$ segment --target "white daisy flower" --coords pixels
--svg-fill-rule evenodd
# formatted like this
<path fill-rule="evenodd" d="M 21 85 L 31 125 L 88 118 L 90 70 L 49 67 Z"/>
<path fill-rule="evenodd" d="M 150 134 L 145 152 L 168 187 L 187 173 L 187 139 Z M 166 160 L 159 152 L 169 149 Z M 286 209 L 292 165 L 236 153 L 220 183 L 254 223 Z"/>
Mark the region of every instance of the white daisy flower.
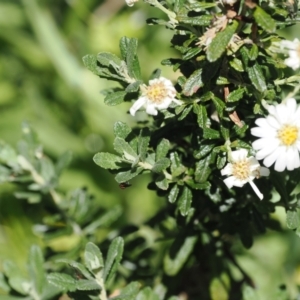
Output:
<path fill-rule="evenodd" d="M 131 7 L 135 4 L 133 3 L 140 1 L 138 0 L 125 0 L 128 6 Z"/>
<path fill-rule="evenodd" d="M 280 42 L 281 47 L 286 49 L 288 52 L 289 57 L 284 61 L 287 66 L 292 68 L 294 70 L 298 69 L 300 66 L 300 42 L 296 37 L 293 42 L 291 41 L 285 40 Z"/>
<path fill-rule="evenodd" d="M 142 95 L 133 105 L 130 109 L 130 113 L 133 117 L 138 109 L 139 110 L 144 105 L 147 113 L 151 115 L 157 115 L 159 110 L 165 109 L 169 107 L 172 102 L 174 102 L 179 105 L 183 102 L 175 99 L 176 91 L 171 81 L 163 77 L 158 78 L 160 79 L 154 79 L 149 81 L 149 85 L 141 87 L 142 91 Z"/>
<path fill-rule="evenodd" d="M 231 152 L 231 162 L 226 165 L 221 171 L 220 174 L 230 176 L 223 180 L 228 188 L 232 188 L 234 186 L 241 187 L 245 184 L 249 182 L 249 183 L 258 197 L 262 200 L 263 199 L 263 195 L 256 186 L 253 181 L 255 178 L 259 178 L 261 176 L 268 176 L 270 172 L 269 169 L 260 166 L 258 162 L 253 156 L 247 157 L 248 153 L 247 149 L 239 149 Z"/>
<path fill-rule="evenodd" d="M 294 98 L 290 98 L 284 103 L 273 105 L 269 105 L 267 109 L 270 114 L 265 118 L 258 118 L 255 122 L 259 127 L 251 128 L 251 134 L 260 138 L 252 143 L 252 147 L 257 150 L 256 159 L 260 160 L 263 159 L 263 163 L 266 167 L 270 167 L 275 162 L 275 170 L 282 173 L 285 169 L 290 170 L 300 167 L 299 150 L 300 152 L 300 106 L 298 106 Z"/>

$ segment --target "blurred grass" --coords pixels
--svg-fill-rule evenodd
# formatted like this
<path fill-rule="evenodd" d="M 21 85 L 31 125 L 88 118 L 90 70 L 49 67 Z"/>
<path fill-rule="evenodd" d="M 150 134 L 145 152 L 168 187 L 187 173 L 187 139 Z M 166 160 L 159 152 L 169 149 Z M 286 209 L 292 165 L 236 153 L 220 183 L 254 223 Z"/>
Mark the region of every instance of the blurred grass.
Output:
<path fill-rule="evenodd" d="M 150 27 L 145 25 L 146 18 L 158 14 L 152 7 L 145 11 L 143 3 L 139 3 L 130 9 L 125 6 L 125 1 L 119 0 L 98 1 L 94 0 L 39 0 L 1 0 L 0 5 L 0 41 L 1 45 L 0 66 L 0 139 L 15 146 L 21 134 L 20 126 L 22 121 L 26 120 L 30 122 L 37 132 L 45 152 L 55 159 L 58 155 L 67 150 L 73 150 L 74 158 L 72 165 L 61 177 L 61 189 L 66 191 L 85 185 L 97 198 L 100 206 L 107 207 L 120 203 L 125 209 L 125 219 L 134 224 L 138 224 L 153 215 L 164 201 L 146 189 L 147 176 L 134 180 L 131 188 L 124 190 L 119 189 L 111 174 L 95 165 L 91 159 L 96 152 L 112 150 L 112 131 L 114 122 L 120 120 L 134 125 L 134 120 L 126 114 L 129 104 L 112 107 L 105 106 L 100 91 L 110 85 L 107 81 L 100 80 L 83 67 L 82 58 L 85 54 L 103 51 L 119 53 L 118 44 L 119 38 L 126 36 L 139 38 L 139 55 L 145 81 L 162 59 L 176 55 L 166 42 L 171 39 L 172 32 L 162 27 Z M 242 252 L 238 259 L 257 284 L 261 299 L 274 299 L 273 286 L 286 282 L 291 292 L 296 293 L 296 284 L 300 284 L 299 273 L 300 260 L 298 255 L 300 244 L 294 233 L 284 231 L 280 233 L 271 232 L 264 237 L 259 237 L 251 250 Z M 23 269 L 25 264 L 30 243 L 41 242 L 31 232 L 31 221 L 24 211 L 24 206 L 7 194 L 11 187 L 0 186 L 0 270 L 2 260 L 8 258 L 13 260 Z M 165 77 L 176 78 L 169 67 L 161 67 Z"/>

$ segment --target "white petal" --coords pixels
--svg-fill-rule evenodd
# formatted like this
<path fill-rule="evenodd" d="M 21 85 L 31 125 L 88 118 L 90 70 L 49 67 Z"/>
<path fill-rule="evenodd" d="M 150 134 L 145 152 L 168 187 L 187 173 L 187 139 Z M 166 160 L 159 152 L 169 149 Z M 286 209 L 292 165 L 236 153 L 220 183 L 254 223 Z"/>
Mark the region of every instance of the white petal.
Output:
<path fill-rule="evenodd" d="M 130 107 L 130 111 L 129 109 L 131 115 L 134 116 L 137 110 L 139 109 L 146 103 L 147 99 L 146 97 L 141 97 L 136 101 L 135 101 L 131 108 Z"/>
<path fill-rule="evenodd" d="M 293 98 L 288 98 L 286 101 L 286 105 L 288 109 L 289 113 L 290 116 L 294 114 L 297 108 L 297 104 L 295 99 Z"/>
<path fill-rule="evenodd" d="M 246 158 L 248 153 L 248 150 L 241 148 L 243 149 L 241 149 L 234 151 L 231 152 L 232 159 L 233 161 L 237 161 L 242 160 Z"/>
<path fill-rule="evenodd" d="M 235 177 L 233 176 L 231 176 L 229 177 L 225 179 L 224 178 L 224 182 L 228 188 L 232 188 L 233 186 Z"/>
<path fill-rule="evenodd" d="M 254 183 L 253 181 L 249 181 L 250 184 L 252 188 L 256 194 L 260 199 L 261 201 L 263 198 L 263 194 L 262 194 Z"/>
<path fill-rule="evenodd" d="M 256 154 L 256 159 L 260 160 L 263 159 L 275 151 L 279 146 L 279 142 L 276 140 L 272 140 L 274 141 L 270 141 L 269 145 L 265 145 L 265 146 L 260 148 L 258 152 Z M 254 144 L 256 141 L 253 144 L 253 148 L 256 149 L 255 145 Z"/>
<path fill-rule="evenodd" d="M 266 148 L 272 148 L 277 147 L 280 143 L 279 139 L 275 138 L 261 138 L 256 140 L 252 143 L 252 145 L 253 149 L 258 150 Z"/>
<path fill-rule="evenodd" d="M 172 102 L 172 99 L 170 98 L 165 98 L 164 101 L 160 102 L 162 103 L 156 104 L 155 105 L 159 110 L 168 108 Z"/>
<path fill-rule="evenodd" d="M 270 115 L 266 117 L 266 119 L 269 125 L 275 129 L 277 129 L 278 130 L 281 126 L 278 121 L 273 115 Z"/>
<path fill-rule="evenodd" d="M 274 128 L 268 127 L 270 128 L 255 127 L 253 128 L 251 128 L 251 134 L 258 137 L 266 138 L 271 137 L 275 137 L 276 135 L 276 130 Z"/>
<path fill-rule="evenodd" d="M 232 173 L 232 165 L 233 164 L 229 163 L 221 170 L 221 175 L 231 175 Z"/>
<path fill-rule="evenodd" d="M 284 149 L 283 147 L 278 147 L 278 148 L 264 159 L 263 163 L 266 167 L 270 167 L 278 158 L 282 151 L 283 153 Z"/>
<path fill-rule="evenodd" d="M 286 151 L 282 151 L 276 160 L 274 168 L 276 171 L 280 172 L 284 171 L 287 166 L 287 160 Z"/>
<path fill-rule="evenodd" d="M 298 151 L 290 147 L 287 150 L 286 154 L 287 162 L 287 170 L 294 170 L 294 169 L 299 167 L 299 155 Z"/>
<path fill-rule="evenodd" d="M 270 172 L 270 170 L 269 169 L 264 167 L 260 167 L 260 176 L 269 176 Z"/>
<path fill-rule="evenodd" d="M 146 108 L 146 112 L 150 115 L 157 115 L 158 113 L 154 104 L 147 104 Z"/>

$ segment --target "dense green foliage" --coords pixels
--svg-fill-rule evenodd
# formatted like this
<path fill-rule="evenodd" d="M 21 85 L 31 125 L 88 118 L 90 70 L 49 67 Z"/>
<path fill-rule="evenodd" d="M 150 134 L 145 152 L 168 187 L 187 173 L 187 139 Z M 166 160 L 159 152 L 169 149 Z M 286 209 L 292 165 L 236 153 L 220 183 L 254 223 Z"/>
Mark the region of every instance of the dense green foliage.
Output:
<path fill-rule="evenodd" d="M 0 299 L 102 299 L 138 300 L 223 299 L 296 299 L 299 280 L 297 276 L 299 240 L 299 169 L 278 173 L 271 167 L 271 175 L 254 181 L 265 198 L 260 200 L 250 186 L 227 188 L 220 171 L 230 162 L 232 150 L 243 148 L 256 155 L 251 145 L 254 139 L 250 132 L 256 119 L 266 114 L 266 104 L 278 103 L 288 95 L 298 99 L 299 77 L 286 67 L 283 55 L 275 51 L 274 45 L 283 39 L 277 32 L 296 23 L 298 8 L 285 1 L 267 2 L 238 1 L 234 6 L 212 1 L 148 1 L 152 7 L 140 2 L 130 10 L 111 0 L 99 4 L 95 1 L 38 2 L 34 0 L 0 2 L 0 10 L 4 11 L 0 34 L 4 51 L 0 58 L 3 67 L 0 71 L 1 133 L 0 156 Z M 149 80 L 160 80 L 161 76 L 170 78 L 175 84 L 177 101 L 150 118 L 143 112 L 137 112 L 135 119 L 125 111 L 146 92 Z M 149 25 L 163 25 L 141 31 L 139 21 L 133 19 L 133 27 L 127 25 L 131 15 L 142 12 Z M 17 129 L 25 118 L 31 122 L 23 122 L 21 140 Z M 280 223 L 280 216 L 290 231 L 283 235 L 285 224 Z M 110 39 L 117 32 L 121 42 Z M 252 248 L 251 256 L 245 255 L 245 249 Z M 287 266 L 286 277 L 282 269 L 283 262 Z M 83 64 L 100 79 L 85 70 Z M 102 89 L 103 102 L 97 92 Z M 62 37 L 62 33 L 69 37 L 66 42 Z M 262 282 L 263 288 L 254 289 Z"/>

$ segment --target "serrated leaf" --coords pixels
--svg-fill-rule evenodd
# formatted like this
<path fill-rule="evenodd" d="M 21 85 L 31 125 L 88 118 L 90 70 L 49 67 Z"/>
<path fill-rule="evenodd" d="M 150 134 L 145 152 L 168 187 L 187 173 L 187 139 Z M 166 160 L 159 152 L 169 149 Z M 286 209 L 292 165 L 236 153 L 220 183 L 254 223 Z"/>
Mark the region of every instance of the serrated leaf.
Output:
<path fill-rule="evenodd" d="M 89 280 L 81 279 L 76 282 L 76 286 L 77 290 L 86 291 L 97 290 L 101 290 L 101 286 L 94 280 Z"/>
<path fill-rule="evenodd" d="M 190 96 L 197 92 L 199 88 L 203 86 L 204 85 L 202 79 L 202 69 L 197 69 L 197 70 L 193 72 L 191 76 L 187 79 L 183 87 L 183 89 L 182 93 L 187 96 Z"/>
<path fill-rule="evenodd" d="M 53 285 L 57 287 L 63 291 L 68 292 L 66 291 L 71 291 L 71 292 L 76 290 L 76 280 L 72 277 L 69 275 L 61 273 L 50 273 L 47 277 L 48 282 Z"/>
<path fill-rule="evenodd" d="M 129 144 L 123 138 L 117 137 L 116 137 L 114 141 L 114 149 L 119 153 L 124 155 L 124 158 L 128 160 L 129 161 L 133 162 L 137 159 L 138 155 L 137 154 Z"/>
<path fill-rule="evenodd" d="M 286 219 L 286 223 L 288 228 L 293 229 L 297 228 L 300 224 L 298 212 L 293 210 L 288 210 L 287 212 Z"/>
<path fill-rule="evenodd" d="M 162 158 L 158 160 L 157 160 L 151 170 L 152 172 L 159 173 L 161 172 L 170 166 L 170 160 L 167 158 Z"/>
<path fill-rule="evenodd" d="M 106 282 L 110 280 L 114 275 L 117 270 L 118 267 L 123 254 L 124 242 L 122 238 L 120 237 L 116 237 L 111 243 L 109 247 L 107 257 L 105 263 L 103 276 L 103 280 Z"/>
<path fill-rule="evenodd" d="M 45 283 L 46 278 L 44 269 L 43 264 L 44 264 L 44 260 L 42 252 L 40 247 L 36 245 L 33 245 L 30 250 L 29 255 L 28 269 L 31 280 L 36 294 L 41 295 L 42 293 L 43 287 Z"/>
<path fill-rule="evenodd" d="M 249 78 L 251 82 L 258 91 L 263 92 L 267 89 L 265 78 L 259 64 L 256 62 L 253 66 L 249 66 L 247 70 Z"/>
<path fill-rule="evenodd" d="M 268 32 L 275 32 L 276 28 L 276 23 L 274 19 L 260 7 L 258 6 L 257 5 L 254 11 L 253 16 L 255 20 L 262 28 Z"/>
<path fill-rule="evenodd" d="M 245 90 L 244 88 L 239 88 L 233 91 L 227 96 L 226 101 L 230 103 L 230 102 L 234 102 L 238 101 L 243 98 L 243 97 Z"/>
<path fill-rule="evenodd" d="M 165 256 L 164 261 L 164 269 L 167 275 L 172 276 L 176 275 L 187 261 L 190 255 L 193 250 L 196 243 L 198 239 L 198 237 L 194 236 L 190 236 L 188 237 L 180 237 L 175 240 L 168 254 Z M 172 258 L 170 253 L 177 253 L 172 255 Z"/>
<path fill-rule="evenodd" d="M 99 248 L 94 244 L 92 242 L 88 242 L 86 245 L 84 255 L 85 266 L 87 267 L 89 271 L 95 274 L 97 274 L 101 268 L 102 269 L 104 266 L 103 257 L 101 252 Z"/>
<path fill-rule="evenodd" d="M 127 171 L 120 172 L 115 176 L 115 180 L 119 183 L 123 183 L 128 181 L 135 177 L 143 171 L 143 168 L 141 167 L 137 167 L 139 168 L 134 168 Z"/>
<path fill-rule="evenodd" d="M 120 163 L 124 162 L 123 161 L 122 158 L 116 155 L 110 153 L 102 152 L 101 153 L 97 153 L 93 158 L 93 160 L 96 164 L 105 169 L 119 169 L 121 168 Z"/>
<path fill-rule="evenodd" d="M 168 201 L 171 203 L 175 203 L 176 199 L 177 201 L 178 195 L 180 190 L 177 184 L 175 184 L 171 189 L 168 196 Z"/>
<path fill-rule="evenodd" d="M 82 274 L 85 278 L 89 279 L 93 279 L 92 275 L 88 271 L 83 264 L 77 262 L 69 259 L 60 259 L 56 261 L 60 263 L 65 263 L 69 265 L 73 268 L 74 268 Z"/>
<path fill-rule="evenodd" d="M 101 69 L 98 65 L 97 67 L 97 56 L 95 55 L 90 55 L 90 54 L 83 57 L 83 62 L 86 68 L 92 72 L 94 74 L 98 76 L 100 76 L 102 72 L 101 73 Z"/>
<path fill-rule="evenodd" d="M 132 131 L 130 127 L 125 123 L 119 121 L 114 124 L 114 133 L 115 137 L 119 137 L 125 139 L 129 134 Z"/>
<path fill-rule="evenodd" d="M 215 146 L 215 144 L 202 144 L 204 145 L 200 145 L 199 151 L 194 154 L 195 158 L 199 159 L 203 158 L 210 153 L 211 153 Z"/>
<path fill-rule="evenodd" d="M 123 102 L 125 97 L 127 93 L 124 91 L 115 91 L 115 92 L 107 94 L 104 100 L 104 103 L 109 106 L 114 106 L 119 104 Z"/>
<path fill-rule="evenodd" d="M 211 154 L 205 158 L 196 163 L 195 178 L 196 181 L 202 183 L 206 182 L 211 172 L 211 170 L 209 166 L 211 158 Z"/>
<path fill-rule="evenodd" d="M 192 199 L 193 198 L 191 190 L 186 186 L 184 186 L 183 190 L 179 198 L 178 203 L 178 207 L 180 212 L 182 216 L 187 216 L 191 207 Z"/>
<path fill-rule="evenodd" d="M 238 22 L 234 20 L 231 24 L 227 25 L 225 29 L 217 34 L 209 45 L 207 49 L 207 59 L 211 62 L 216 61 L 225 52 L 226 48 L 237 29 L 239 24 Z"/>
<path fill-rule="evenodd" d="M 170 141 L 164 138 L 158 143 L 156 150 L 156 160 L 158 160 L 162 158 L 165 158 L 170 148 Z"/>
<path fill-rule="evenodd" d="M 113 300 L 136 300 L 136 298 L 139 292 L 140 286 L 141 286 L 139 282 L 131 282 L 122 290 L 120 295 L 116 297 L 113 298 Z"/>
<path fill-rule="evenodd" d="M 206 127 L 207 119 L 207 114 L 206 107 L 203 105 L 201 105 L 195 104 L 193 110 L 196 115 L 197 113 L 197 120 L 198 124 L 201 128 L 205 128 Z"/>

